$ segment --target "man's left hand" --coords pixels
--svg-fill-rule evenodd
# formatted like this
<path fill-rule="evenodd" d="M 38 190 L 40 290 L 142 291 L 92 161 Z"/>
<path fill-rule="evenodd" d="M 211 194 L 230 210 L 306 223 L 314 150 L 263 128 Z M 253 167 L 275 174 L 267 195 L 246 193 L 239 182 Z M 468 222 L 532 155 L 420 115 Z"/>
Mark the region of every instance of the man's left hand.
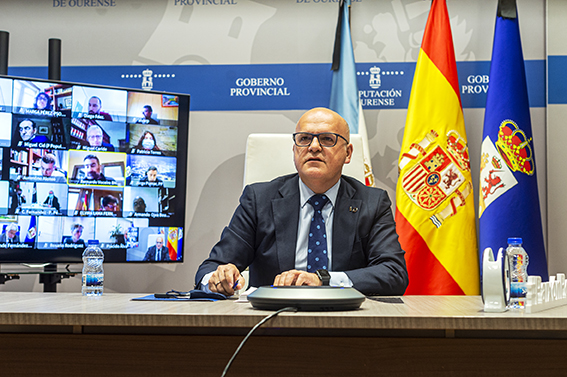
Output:
<path fill-rule="evenodd" d="M 321 286 L 322 283 L 317 274 L 304 271 L 294 270 L 290 270 L 282 273 L 276 276 L 273 285 L 276 286 L 298 286 L 302 285 L 315 286 Z"/>

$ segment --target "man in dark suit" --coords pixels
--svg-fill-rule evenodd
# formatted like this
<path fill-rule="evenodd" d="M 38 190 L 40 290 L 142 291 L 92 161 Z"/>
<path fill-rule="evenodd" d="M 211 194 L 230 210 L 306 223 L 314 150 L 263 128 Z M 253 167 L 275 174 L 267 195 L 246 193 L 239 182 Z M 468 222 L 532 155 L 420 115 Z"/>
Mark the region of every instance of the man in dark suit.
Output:
<path fill-rule="evenodd" d="M 58 199 L 54 194 L 53 190 L 50 190 L 48 196 L 44 202 L 43 205 L 49 208 L 53 208 L 57 210 L 59 213 L 60 209 L 60 205 Z"/>
<path fill-rule="evenodd" d="M 161 235 L 156 238 L 156 245 L 149 248 L 148 249 L 143 260 L 144 261 L 170 261 L 169 250 L 164 244 L 164 239 Z"/>
<path fill-rule="evenodd" d="M 208 259 L 201 264 L 196 275 L 196 287 L 228 295 L 245 285 L 240 272 L 249 266 L 251 286 L 272 285 L 318 285 L 351 286 L 366 294 L 403 295 L 408 283 L 404 254 L 399 244 L 388 196 L 384 190 L 367 187 L 353 178 L 342 176 L 343 165 L 350 162 L 353 148 L 349 141 L 349 128 L 345 120 L 330 109 L 316 108 L 305 113 L 298 122 L 294 136 L 294 161 L 298 173 L 278 178 L 270 182 L 253 184 L 246 187 L 240 199 L 240 203 L 230 223 L 223 232 L 220 240 L 213 248 Z M 327 244 L 323 251 L 325 263 L 315 271 L 311 268 L 311 244 L 309 239 L 312 235 L 311 220 L 315 218 L 315 208 L 310 199 L 314 194 L 324 194 L 325 204 L 321 210 Z"/>
<path fill-rule="evenodd" d="M 4 232 L 0 236 L 0 243 L 20 243 L 17 232 L 18 234 L 19 229 L 18 225 L 17 225 L 13 223 L 7 225 Z"/>

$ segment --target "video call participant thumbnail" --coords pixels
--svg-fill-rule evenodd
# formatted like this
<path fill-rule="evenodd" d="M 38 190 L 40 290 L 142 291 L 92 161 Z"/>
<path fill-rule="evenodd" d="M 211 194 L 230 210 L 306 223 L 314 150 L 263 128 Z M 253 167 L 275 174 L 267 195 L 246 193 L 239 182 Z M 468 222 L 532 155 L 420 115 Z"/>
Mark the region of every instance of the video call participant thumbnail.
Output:
<path fill-rule="evenodd" d="M 164 235 L 158 235 L 155 242 L 154 246 L 149 247 L 144 257 L 143 261 L 154 261 L 158 262 L 163 261 L 171 261 L 169 254 L 169 250 L 164 244 Z"/>
<path fill-rule="evenodd" d="M 156 125 L 160 123 L 156 120 L 152 118 L 153 110 L 153 108 L 149 105 L 145 105 L 143 108 L 142 115 L 143 113 L 143 118 L 138 119 L 137 118 L 136 123 L 143 124 L 152 124 Z"/>
<path fill-rule="evenodd" d="M 135 153 L 152 152 L 151 154 L 162 154 L 161 149 L 158 147 L 156 138 L 153 133 L 149 131 L 145 131 L 139 139 L 137 144 L 132 149 L 137 151 L 131 153 Z"/>
<path fill-rule="evenodd" d="M 66 138 L 68 123 L 67 119 L 55 117 L 42 117 L 38 116 L 32 117 L 13 115 L 12 120 L 13 129 L 11 147 L 27 148 L 62 149 L 67 149 Z"/>
<path fill-rule="evenodd" d="M 20 243 L 19 235 L 18 234 L 19 230 L 19 226 L 18 225 L 14 223 L 10 223 L 10 224 L 5 225 L 4 230 L 0 236 L 0 243 L 12 244 L 19 243 Z"/>
<path fill-rule="evenodd" d="M 163 186 L 163 182 L 158 176 L 158 170 L 156 166 L 150 166 L 146 171 L 145 176 L 140 179 L 138 184 L 139 186 L 143 186 L 158 187 Z"/>
<path fill-rule="evenodd" d="M 56 166 L 57 158 L 54 154 L 50 153 L 45 153 L 42 157 L 39 162 L 40 168 L 39 170 L 35 169 L 32 170 L 30 176 L 48 178 L 44 180 L 62 181 L 66 179 L 66 174 Z M 48 179 L 52 177 L 54 179 Z"/>
<path fill-rule="evenodd" d="M 148 155 L 153 155 L 158 156 L 162 155 L 169 156 L 175 156 L 177 152 L 177 127 L 174 126 L 142 124 L 131 124 L 129 126 L 129 139 L 128 143 L 129 147 L 129 153 L 133 154 Z"/>
<path fill-rule="evenodd" d="M 177 161 L 177 157 L 157 156 L 151 156 L 132 154 L 127 154 L 127 180 L 126 184 L 130 186 L 155 187 L 165 187 L 172 188 L 176 187 Z"/>
<path fill-rule="evenodd" d="M 73 244 L 80 245 L 84 247 L 85 245 L 85 241 L 80 237 L 82 237 L 83 229 L 84 229 L 83 225 L 77 223 L 73 223 L 71 226 L 71 236 L 69 237 L 65 237 L 63 241 L 64 244 Z"/>
<path fill-rule="evenodd" d="M 104 136 L 102 128 L 98 125 L 92 125 L 87 128 L 86 137 L 88 145 L 87 147 L 102 151 L 114 151 L 115 149 L 113 145 L 108 143 L 104 142 L 103 138 Z"/>
<path fill-rule="evenodd" d="M 32 248 L 36 240 L 37 230 L 36 222 L 38 218 L 37 216 L 16 216 L 16 222 L 0 223 L 0 244 L 3 244 L 5 248 L 25 248 L 27 249 Z M 17 245 L 13 247 L 8 245 Z"/>
<path fill-rule="evenodd" d="M 160 197 L 159 188 L 154 188 L 134 186 L 128 186 L 124 188 L 123 195 L 124 195 L 123 206 L 123 214 L 127 217 L 149 218 L 164 217 L 169 217 L 169 214 L 160 214 Z"/>
<path fill-rule="evenodd" d="M 106 195 L 101 198 L 101 205 L 99 209 L 99 211 L 105 212 L 112 215 L 116 216 L 120 216 L 121 212 L 120 205 L 120 200 L 116 197 L 110 194 Z"/>
<path fill-rule="evenodd" d="M 125 179 L 125 164 L 126 154 L 122 153 L 108 152 L 102 152 L 96 153 L 75 150 L 71 150 L 69 158 L 69 169 L 73 172 L 72 177 L 68 181 L 69 184 L 88 185 L 98 185 L 123 187 Z"/>
<path fill-rule="evenodd" d="M 19 146 L 24 146 L 24 142 L 28 144 L 50 143 L 50 140 L 47 136 L 38 134 L 38 127 L 35 121 L 28 119 L 24 119 L 18 123 L 17 127 L 20 139 L 17 144 Z"/>
<path fill-rule="evenodd" d="M 82 179 L 82 181 L 112 182 L 115 182 L 115 179 L 111 177 L 106 177 L 101 171 L 101 166 L 99 158 L 95 154 L 90 154 L 85 156 L 84 160 L 85 178 Z"/>
<path fill-rule="evenodd" d="M 112 116 L 108 113 L 102 111 L 102 101 L 99 97 L 95 96 L 91 96 L 88 102 L 88 114 L 90 115 L 94 115 L 95 117 L 93 119 L 112 121 Z"/>

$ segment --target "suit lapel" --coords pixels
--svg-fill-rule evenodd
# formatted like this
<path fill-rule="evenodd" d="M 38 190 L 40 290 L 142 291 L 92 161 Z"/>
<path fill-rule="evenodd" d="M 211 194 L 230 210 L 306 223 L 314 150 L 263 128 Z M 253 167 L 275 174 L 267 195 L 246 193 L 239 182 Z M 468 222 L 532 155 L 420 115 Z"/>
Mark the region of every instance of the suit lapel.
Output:
<path fill-rule="evenodd" d="M 279 263 L 279 271 L 287 271 L 295 268 L 295 251 L 297 240 L 297 233 L 299 214 L 299 179 L 297 175 L 295 177 L 286 181 L 279 190 L 281 197 L 272 200 L 272 209 L 274 216 L 274 221 L 276 237 L 276 244 L 277 256 Z"/>
<path fill-rule="evenodd" d="M 352 252 L 361 205 L 362 201 L 358 199 L 352 199 L 356 191 L 353 187 L 344 180 L 342 180 L 335 208 L 333 224 L 333 237 L 332 260 L 332 270 L 342 271 L 348 268 Z"/>

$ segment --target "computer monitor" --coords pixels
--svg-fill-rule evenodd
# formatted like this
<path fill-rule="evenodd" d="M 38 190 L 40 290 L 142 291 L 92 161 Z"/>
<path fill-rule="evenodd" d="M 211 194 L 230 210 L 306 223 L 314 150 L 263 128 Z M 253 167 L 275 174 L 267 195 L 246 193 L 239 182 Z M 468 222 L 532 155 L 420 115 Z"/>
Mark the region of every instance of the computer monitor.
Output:
<path fill-rule="evenodd" d="M 0 76 L 0 129 L 7 131 L 0 133 L 0 263 L 79 263 L 88 239 L 98 239 L 105 254 L 105 262 L 183 262 L 183 245 L 190 95 L 145 91 L 67 82 Z M 155 249 L 167 248 L 166 253 L 155 253 Z M 155 259 L 156 254 L 166 256 Z"/>

